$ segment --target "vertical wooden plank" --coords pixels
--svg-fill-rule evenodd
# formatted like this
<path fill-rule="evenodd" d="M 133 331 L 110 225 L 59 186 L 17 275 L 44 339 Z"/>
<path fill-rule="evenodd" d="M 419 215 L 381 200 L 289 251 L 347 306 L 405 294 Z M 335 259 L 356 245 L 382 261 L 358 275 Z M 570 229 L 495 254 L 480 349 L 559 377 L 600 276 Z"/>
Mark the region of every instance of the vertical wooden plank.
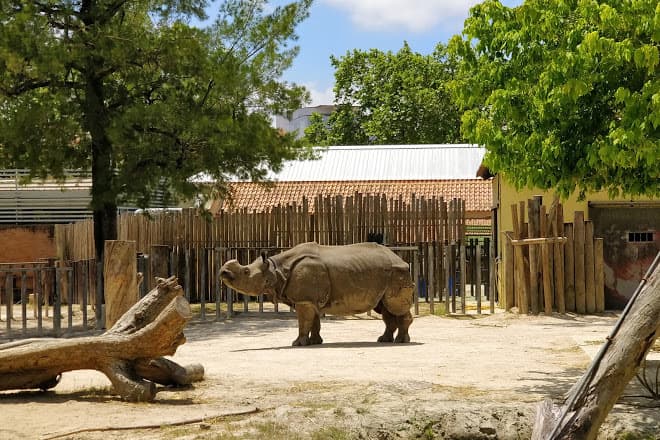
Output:
<path fill-rule="evenodd" d="M 461 313 L 464 314 L 466 313 L 466 266 L 466 247 L 465 243 L 461 240 L 460 247 L 460 263 L 459 261 L 460 269 L 460 284 L 461 292 L 460 290 L 461 300 Z"/>
<path fill-rule="evenodd" d="M 575 281 L 575 290 L 576 312 L 580 314 L 586 314 L 586 291 L 585 280 L 586 276 L 585 271 L 585 232 L 584 213 L 581 211 L 576 211 L 574 218 L 574 228 L 573 232 L 574 236 Z"/>
<path fill-rule="evenodd" d="M 414 276 L 415 284 L 414 307 L 415 315 L 419 315 L 419 293 L 420 287 L 419 283 L 420 277 L 420 264 L 421 262 L 419 248 L 413 252 Z"/>
<path fill-rule="evenodd" d="M 566 223 L 564 226 L 564 235 L 567 239 L 563 247 L 564 255 L 564 279 L 565 301 L 566 311 L 573 312 L 576 310 L 575 295 L 575 282 L 574 271 L 575 267 L 574 258 L 574 235 L 573 233 L 574 227 L 572 223 Z"/>
<path fill-rule="evenodd" d="M 595 267 L 594 252 L 594 241 L 593 222 L 588 220 L 585 224 L 585 283 L 586 311 L 588 314 L 592 314 L 596 312 L 595 276 L 594 271 Z"/>
<path fill-rule="evenodd" d="M 531 314 L 539 314 L 539 286 L 541 282 L 539 262 L 540 247 L 538 245 L 530 244 L 529 247 L 530 286 L 530 296 Z M 539 196 L 528 200 L 528 238 L 537 238 L 541 236 L 540 231 L 540 212 L 541 202 Z"/>
<path fill-rule="evenodd" d="M 603 248 L 604 242 L 603 238 L 594 238 L 594 259 L 595 267 L 594 271 L 595 281 L 595 303 L 596 313 L 602 313 L 605 309 L 604 282 L 604 252 Z"/>
<path fill-rule="evenodd" d="M 475 264 L 476 266 L 476 281 L 475 279 L 476 290 L 477 310 L 477 314 L 481 314 L 481 307 L 482 289 L 481 282 L 482 284 L 481 275 L 481 246 L 477 241 L 475 258 L 476 262 Z"/>
<path fill-rule="evenodd" d="M 555 296 L 555 303 L 558 312 L 562 314 L 566 312 L 565 297 L 564 248 L 565 244 L 555 243 L 553 246 L 554 272 Z M 552 237 L 558 237 L 563 234 L 563 211 L 562 206 L 556 198 L 552 205 L 556 204 L 556 211 L 555 220 L 552 227 Z"/>
<path fill-rule="evenodd" d="M 542 243 L 541 248 L 543 271 L 542 275 L 543 281 L 544 310 L 545 315 L 549 316 L 552 315 L 553 303 L 553 294 L 551 284 L 551 274 L 550 270 L 548 270 L 551 264 L 550 255 L 550 243 Z"/>
<path fill-rule="evenodd" d="M 514 258 L 515 290 L 517 298 L 517 305 L 519 313 L 526 314 L 529 312 L 529 288 L 528 277 L 529 271 L 525 264 L 524 251 L 523 246 L 517 245 L 513 247 Z M 520 202 L 519 206 L 520 218 L 516 211 L 516 205 L 512 205 L 512 215 L 514 226 L 514 238 L 517 240 L 521 239 L 524 228 L 524 202 Z"/>
<path fill-rule="evenodd" d="M 429 276 L 427 286 L 427 298 L 429 302 L 429 310 L 431 315 L 435 314 L 434 313 L 435 287 L 436 276 L 435 278 L 435 264 L 436 254 L 434 248 L 434 243 L 428 243 L 428 260 L 431 265 L 431 269 L 429 271 Z"/>

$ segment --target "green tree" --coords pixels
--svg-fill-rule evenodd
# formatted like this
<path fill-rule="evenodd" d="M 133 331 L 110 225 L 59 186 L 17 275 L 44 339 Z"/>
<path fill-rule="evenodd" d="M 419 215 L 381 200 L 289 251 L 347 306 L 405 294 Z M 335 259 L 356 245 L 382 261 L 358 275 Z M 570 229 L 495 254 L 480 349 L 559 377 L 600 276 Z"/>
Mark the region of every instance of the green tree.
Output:
<path fill-rule="evenodd" d="M 576 190 L 580 196 L 587 191 L 606 189 L 612 193 L 660 195 L 660 82 L 659 78 L 660 6 L 656 0 L 527 0 L 520 7 L 508 8 L 493 0 L 488 0 L 472 8 L 461 36 L 454 37 L 449 46 L 451 52 L 462 60 L 451 90 L 465 112 L 462 118 L 463 135 L 470 141 L 487 147 L 486 164 L 496 172 L 504 172 L 518 187 L 526 185 L 555 190 L 565 196 Z"/>
<path fill-rule="evenodd" d="M 281 75 L 297 54 L 295 28 L 307 15 L 312 0 L 300 0 L 265 12 L 266 0 L 225 0 L 219 5 L 217 19 L 204 29 L 191 25 L 206 18 L 204 12 L 211 2 L 204 0 L 79 0 L 43 1 L 1 0 L 0 5 L 0 160 L 5 167 L 29 168 L 33 175 L 62 177 L 65 168 L 91 169 L 96 257 L 102 259 L 104 240 L 116 238 L 117 204 L 130 199 L 146 207 L 155 188 L 164 184 L 172 195 L 190 198 L 206 189 L 190 177 L 203 172 L 217 179 L 216 185 L 205 193 L 223 190 L 228 175 L 262 179 L 268 168 L 279 168 L 283 160 L 297 157 L 302 144 L 270 127 L 270 115 L 294 110 L 309 99 L 304 88 L 281 81 Z"/>
<path fill-rule="evenodd" d="M 446 84 L 453 76 L 454 62 L 446 56 L 445 47 L 439 44 L 433 54 L 426 56 L 412 52 L 407 43 L 396 53 L 385 52 L 375 49 L 369 51 L 353 50 L 340 58 L 330 57 L 335 70 L 335 99 L 336 109 L 326 123 L 317 117 L 306 131 L 307 140 L 312 144 L 323 145 L 410 144 L 450 143 L 460 141 L 460 115 L 446 88 Z"/>

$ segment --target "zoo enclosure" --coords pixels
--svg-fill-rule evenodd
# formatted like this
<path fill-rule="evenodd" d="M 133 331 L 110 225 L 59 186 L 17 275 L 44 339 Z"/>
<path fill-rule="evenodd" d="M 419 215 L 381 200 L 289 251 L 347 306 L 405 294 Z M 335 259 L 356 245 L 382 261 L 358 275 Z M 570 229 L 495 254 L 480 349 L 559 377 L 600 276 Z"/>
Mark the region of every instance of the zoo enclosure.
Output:
<path fill-rule="evenodd" d="M 248 299 L 222 286 L 217 275 L 222 262 L 235 257 L 244 263 L 258 257 L 262 250 L 274 253 L 307 241 L 316 241 L 322 244 L 339 245 L 365 241 L 379 241 L 390 247 L 409 263 L 417 286 L 415 298 L 415 313 L 419 314 L 419 299 L 428 302 L 432 314 L 439 301 L 444 303 L 447 311 L 465 313 L 470 309 L 482 313 L 482 299 L 490 301 L 490 311 L 494 312 L 495 286 L 491 260 L 491 243 L 488 238 L 472 236 L 466 241 L 467 229 L 464 201 L 460 199 L 418 198 L 413 195 L 409 200 L 356 193 L 354 197 L 318 196 L 299 204 L 279 205 L 263 211 L 226 210 L 211 219 L 192 209 L 150 215 L 121 214 L 118 219 L 118 240 L 136 242 L 138 269 L 145 277 L 140 289 L 142 295 L 155 286 L 154 276 L 177 275 L 189 301 L 200 304 L 200 319 L 207 319 L 207 312 L 221 320 L 221 303 L 225 305 L 226 314 L 232 315 L 235 301 L 242 300 L 244 311 L 251 307 Z M 51 289 L 38 304 L 60 303 L 91 305 L 99 318 L 101 301 L 96 284 L 97 266 L 94 257 L 92 220 L 56 226 L 55 235 L 58 257 L 57 266 L 52 262 L 49 271 L 60 274 L 57 288 Z M 6 304 L 16 291 L 25 288 L 27 296 L 38 291 L 36 287 L 16 281 L 21 277 L 18 266 L 6 270 L 13 286 L 0 287 L 0 299 Z M 59 333 L 61 329 L 53 320 L 54 333 Z M 262 297 L 258 303 L 259 311 L 264 311 Z M 80 308 L 87 314 L 87 306 Z"/>

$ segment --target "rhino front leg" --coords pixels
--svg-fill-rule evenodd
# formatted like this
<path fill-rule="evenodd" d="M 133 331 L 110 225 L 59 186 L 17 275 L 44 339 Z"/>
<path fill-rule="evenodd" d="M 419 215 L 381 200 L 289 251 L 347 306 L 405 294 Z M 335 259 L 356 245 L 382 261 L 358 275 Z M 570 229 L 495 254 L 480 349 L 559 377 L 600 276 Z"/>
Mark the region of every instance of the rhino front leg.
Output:
<path fill-rule="evenodd" d="M 306 346 L 312 344 L 312 338 L 310 338 L 310 333 L 314 327 L 315 321 L 318 317 L 314 306 L 310 303 L 296 303 L 296 311 L 299 329 L 299 334 L 292 344 L 294 346 Z M 320 331 L 320 321 L 318 327 Z"/>

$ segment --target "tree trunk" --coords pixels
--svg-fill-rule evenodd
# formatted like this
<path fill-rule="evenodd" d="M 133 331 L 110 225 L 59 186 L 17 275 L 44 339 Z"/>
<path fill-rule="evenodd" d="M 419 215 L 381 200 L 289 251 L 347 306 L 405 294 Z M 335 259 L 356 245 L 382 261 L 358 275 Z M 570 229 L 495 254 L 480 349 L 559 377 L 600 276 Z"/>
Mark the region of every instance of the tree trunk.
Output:
<path fill-rule="evenodd" d="M 178 346 L 185 342 L 183 328 L 191 317 L 190 308 L 175 277 L 159 280 L 158 286 L 127 311 L 112 328 L 100 336 L 69 339 L 32 339 L 0 345 L 0 390 L 41 388 L 45 390 L 58 384 L 60 373 L 80 369 L 94 369 L 103 372 L 111 381 L 116 391 L 123 399 L 131 401 L 152 401 L 157 391 L 155 383 L 167 385 L 186 385 L 203 378 L 203 366 L 197 365 L 183 367 L 160 356 L 174 354 Z"/>
<path fill-rule="evenodd" d="M 602 423 L 637 371 L 660 332 L 660 253 L 659 253 L 610 335 L 585 374 L 572 388 L 564 405 L 556 408 L 549 400 L 542 403 L 538 411 L 532 439 L 542 440 L 573 440 L 595 439 Z"/>

